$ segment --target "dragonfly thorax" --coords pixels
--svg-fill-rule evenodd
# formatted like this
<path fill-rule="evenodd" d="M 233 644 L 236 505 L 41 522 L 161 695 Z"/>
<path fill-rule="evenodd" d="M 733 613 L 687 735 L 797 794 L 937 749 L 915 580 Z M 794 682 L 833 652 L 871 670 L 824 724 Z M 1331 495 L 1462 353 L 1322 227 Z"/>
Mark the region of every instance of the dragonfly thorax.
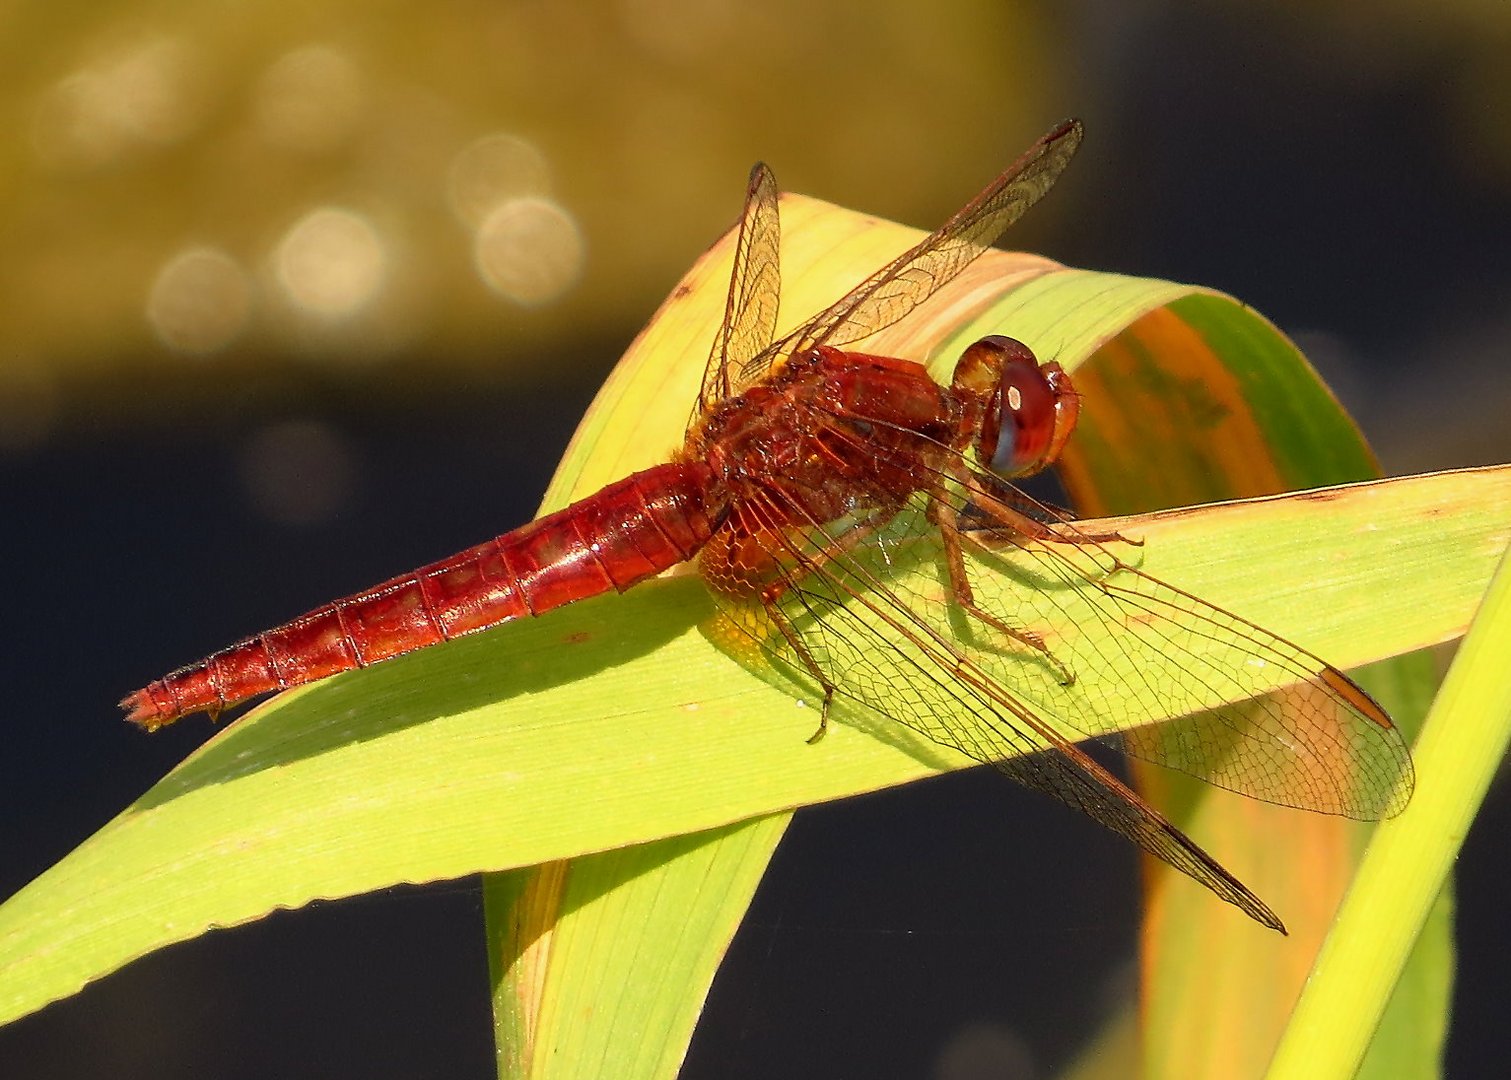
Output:
<path fill-rule="evenodd" d="M 919 475 L 929 475 L 931 458 L 950 449 L 961 449 L 960 411 L 950 394 L 931 379 L 922 364 L 820 347 L 794 357 L 771 377 L 721 404 L 690 434 L 685 456 L 708 461 L 716 474 L 734 487 L 733 498 L 777 493 L 826 521 L 866 506 L 897 505 L 919 487 Z"/>

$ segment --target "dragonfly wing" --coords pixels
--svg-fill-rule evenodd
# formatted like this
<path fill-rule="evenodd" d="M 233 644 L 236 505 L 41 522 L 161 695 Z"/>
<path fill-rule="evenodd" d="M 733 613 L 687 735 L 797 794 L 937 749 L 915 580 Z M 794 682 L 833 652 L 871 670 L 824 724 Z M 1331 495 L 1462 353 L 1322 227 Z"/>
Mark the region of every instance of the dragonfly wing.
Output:
<path fill-rule="evenodd" d="M 1007 656 L 960 643 L 998 680 L 1071 729 L 1137 756 L 1259 800 L 1363 820 L 1395 816 L 1408 802 L 1413 783 L 1409 750 L 1384 710 L 1345 674 L 1298 645 L 1140 570 L 1065 522 L 1053 527 L 1065 540 L 1026 538 L 1005 505 L 979 497 L 971 503 L 976 543 L 967 545 L 977 601 L 1009 625 L 1038 635 L 1075 681 L 1067 687 L 1054 667 L 1011 663 Z M 1012 488 L 1018 507 L 1033 502 Z M 1053 513 L 1040 506 L 1034 516 L 1052 520 Z"/>
<path fill-rule="evenodd" d="M 841 346 L 865 337 L 899 321 L 993 245 L 997 239 L 1052 187 L 1080 145 L 1083 129 L 1079 121 L 1068 120 L 1045 135 L 984 190 L 932 234 L 863 281 L 833 305 L 806 321 L 771 347 L 772 355 L 789 355 L 817 345 Z M 771 361 L 763 356 L 755 366 L 763 369 Z"/>
<path fill-rule="evenodd" d="M 1236 878 L 1107 770 L 1038 718 L 1030 702 L 1013 694 L 951 643 L 952 635 L 916 613 L 928 604 L 923 593 L 883 585 L 899 573 L 906 579 L 930 572 L 912 548 L 909 523 L 901 533 L 895 527 L 835 558 L 815 554 L 846 547 L 829 529 L 787 529 L 767 539 L 775 550 L 785 550 L 788 567 L 776 617 L 756 599 L 720 594 L 724 633 L 757 645 L 799 680 L 814 678 L 787 636 L 793 634 L 841 699 L 847 698 L 899 726 L 997 769 L 1018 782 L 1054 796 L 1187 874 L 1268 927 L 1284 930 L 1279 918 Z M 921 521 L 923 515 L 906 511 L 895 521 Z"/>
<path fill-rule="evenodd" d="M 736 243 L 731 281 L 724 317 L 718 329 L 700 390 L 700 408 L 705 409 L 739 392 L 766 372 L 751 363 L 767 349 L 775 333 L 780 297 L 780 232 L 777 187 L 773 173 L 764 163 L 757 163 L 751 171 Z"/>
<path fill-rule="evenodd" d="M 1230 872 L 1129 788 L 1072 744 L 1055 751 L 993 763 L 1003 774 L 1021 784 L 1055 797 L 1113 831 L 1122 835 L 1149 854 L 1183 872 L 1263 925 L 1286 934 L 1285 926 L 1276 913 Z"/>
<path fill-rule="evenodd" d="M 1386 817 L 1402 809 L 1413 786 L 1409 754 L 1398 730 L 1365 693 L 1334 668 L 1294 644 L 1126 564 L 1101 543 L 1044 539 L 1045 528 L 1002 513 L 987 527 L 993 511 L 939 485 L 934 492 L 974 527 L 961 537 L 975 602 L 1001 623 L 1043 640 L 1048 656 L 970 615 L 953 597 L 940 530 L 922 506 L 910 505 L 860 544 L 841 543 L 833 528 L 813 521 L 762 539 L 766 550 L 785 549 L 785 581 L 775 617 L 758 603 L 727 601 L 728 618 L 801 680 L 817 668 L 836 695 L 1075 806 L 1265 922 L 1267 908 L 1162 817 L 1066 739 L 1067 731 L 1100 738 L 1138 756 L 1261 800 L 1356 818 Z M 757 516 L 766 521 L 801 521 L 801 508 L 786 504 Z M 796 655 L 794 636 L 813 665 Z M 1036 505 L 1019 492 L 1018 506 Z"/>

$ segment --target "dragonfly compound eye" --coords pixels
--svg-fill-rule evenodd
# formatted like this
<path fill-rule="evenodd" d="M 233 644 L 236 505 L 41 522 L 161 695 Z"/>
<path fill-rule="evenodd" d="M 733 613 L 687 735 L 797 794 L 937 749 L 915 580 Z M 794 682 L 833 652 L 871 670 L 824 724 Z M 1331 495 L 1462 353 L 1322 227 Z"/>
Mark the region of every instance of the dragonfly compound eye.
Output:
<path fill-rule="evenodd" d="M 1067 375 L 1056 362 L 1041 364 L 1027 346 L 1011 337 L 993 336 L 978 342 L 973 348 L 991 351 L 1000 369 L 998 394 L 995 403 L 998 414 L 995 436 L 990 444 L 977 447 L 983 459 L 988 457 L 995 472 L 1008 477 L 1029 475 L 1054 463 L 1073 427 L 1079 403 Z"/>

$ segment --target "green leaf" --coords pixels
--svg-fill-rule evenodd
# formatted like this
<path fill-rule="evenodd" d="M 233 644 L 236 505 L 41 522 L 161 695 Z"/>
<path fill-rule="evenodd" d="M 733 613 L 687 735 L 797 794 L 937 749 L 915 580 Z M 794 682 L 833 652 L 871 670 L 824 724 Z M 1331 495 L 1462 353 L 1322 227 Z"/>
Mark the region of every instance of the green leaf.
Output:
<path fill-rule="evenodd" d="M 1419 782 L 1411 812 L 1380 826 L 1339 915 L 1339 925 L 1349 933 L 1335 933 L 1320 956 L 1268 1075 L 1272 1078 L 1355 1075 L 1375 1033 L 1389 996 L 1370 992 L 1373 987 L 1393 987 L 1426 925 L 1443 918 L 1440 895 L 1474 816 L 1511 743 L 1511 679 L 1505 661 L 1511 646 L 1511 563 L 1504 558 L 1435 702 L 1416 750 Z M 1409 1056 L 1393 1045 L 1388 1053 L 1370 1054 L 1372 1075 L 1403 1076 Z M 1428 1061 L 1416 1075 L 1435 1075 L 1436 1061 Z M 1440 1044 L 1445 1024 L 1429 1032 Z M 1387 1038 L 1398 1035 L 1386 1025 Z"/>
<path fill-rule="evenodd" d="M 661 580 L 281 695 L 224 730 L 87 842 L 0 907 L 0 1020 L 21 1016 L 161 946 L 317 899 L 573 859 L 528 881 L 489 879 L 490 946 L 503 1068 L 508 1075 L 669 1076 L 680 1060 L 709 982 L 790 808 L 908 781 L 967 762 L 907 736 L 881 738 L 841 720 L 820 745 L 806 745 L 815 717 L 777 682 L 730 660 L 703 633 L 712 609 L 702 585 L 687 576 Z M 1146 568 L 1344 663 L 1355 663 L 1457 635 L 1504 542 L 1511 476 L 1489 470 L 1352 488 L 1322 498 L 1264 501 L 1127 520 L 1117 526 L 1148 539 Z M 869 347 L 922 356 L 975 316 L 1073 364 L 1098 351 L 1098 363 L 1147 339 L 1150 318 L 1168 335 L 1202 324 L 1259 323 L 1246 308 L 1175 285 L 1067 271 L 1033 258 L 997 255 L 983 260 L 928 312 Z M 552 491 L 555 504 L 668 454 L 687 415 L 728 269 L 723 247 L 701 262 L 636 343 L 582 427 Z M 804 200 L 784 199 L 791 314 L 825 303 L 916 235 Z M 1072 489 L 1083 496 L 1098 446 L 1126 446 L 1090 408 L 1085 447 L 1069 462 Z M 1400 610 L 1382 627 L 1377 606 L 1384 597 Z M 1296 596 L 1328 596 L 1328 609 L 1293 602 Z M 1091 406 L 1095 375 L 1080 383 Z"/>

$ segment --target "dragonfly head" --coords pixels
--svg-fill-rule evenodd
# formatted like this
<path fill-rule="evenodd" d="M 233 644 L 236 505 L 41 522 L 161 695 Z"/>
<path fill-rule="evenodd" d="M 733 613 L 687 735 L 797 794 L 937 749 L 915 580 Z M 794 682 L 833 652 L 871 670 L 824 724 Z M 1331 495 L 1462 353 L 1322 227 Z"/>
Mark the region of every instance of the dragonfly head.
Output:
<path fill-rule="evenodd" d="M 1006 478 L 1030 475 L 1055 463 L 1075 425 L 1080 403 L 1067 373 L 1055 362 L 1040 363 L 1028 346 L 1012 338 L 994 335 L 981 339 L 965 350 L 955 369 L 952 388 L 957 396 L 976 405 L 979 411 L 972 419 L 975 449 L 980 459 Z"/>

